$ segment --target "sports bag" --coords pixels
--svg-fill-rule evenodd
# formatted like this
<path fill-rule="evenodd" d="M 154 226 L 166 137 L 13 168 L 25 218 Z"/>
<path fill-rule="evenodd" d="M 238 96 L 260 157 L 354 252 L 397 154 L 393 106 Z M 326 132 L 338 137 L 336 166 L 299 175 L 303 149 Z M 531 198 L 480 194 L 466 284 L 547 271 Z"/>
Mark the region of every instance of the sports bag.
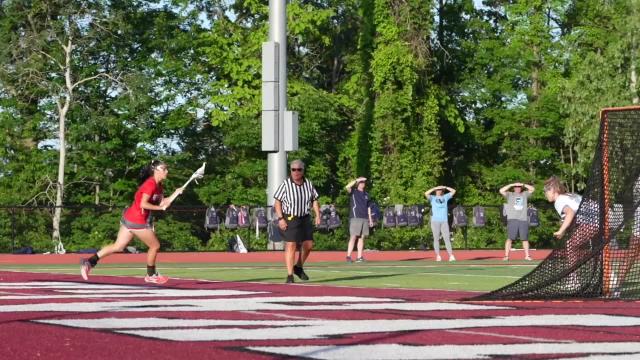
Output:
<path fill-rule="evenodd" d="M 485 210 L 484 207 L 480 206 L 476 206 L 474 207 L 473 208 L 473 226 L 476 227 L 484 227 L 486 224 Z"/>
<path fill-rule="evenodd" d="M 250 225 L 250 221 L 248 208 L 245 206 L 241 206 L 238 210 L 238 228 L 248 228 Z"/>
<path fill-rule="evenodd" d="M 220 219 L 214 206 L 211 206 L 207 208 L 205 216 L 205 223 L 204 225 L 205 229 L 210 230 L 219 230 L 220 226 Z"/>
<path fill-rule="evenodd" d="M 237 229 L 238 225 L 238 210 L 233 206 L 229 206 L 226 212 L 225 221 L 225 228 L 230 229 Z"/>
<path fill-rule="evenodd" d="M 529 207 L 527 210 L 527 214 L 529 226 L 535 227 L 539 226 L 540 223 L 538 214 L 538 210 L 534 207 Z"/>
<path fill-rule="evenodd" d="M 396 219 L 394 207 L 390 206 L 385 208 L 383 218 L 383 227 L 396 227 Z"/>
<path fill-rule="evenodd" d="M 453 209 L 453 226 L 456 227 L 463 227 L 467 226 L 467 217 L 464 209 L 460 204 Z"/>

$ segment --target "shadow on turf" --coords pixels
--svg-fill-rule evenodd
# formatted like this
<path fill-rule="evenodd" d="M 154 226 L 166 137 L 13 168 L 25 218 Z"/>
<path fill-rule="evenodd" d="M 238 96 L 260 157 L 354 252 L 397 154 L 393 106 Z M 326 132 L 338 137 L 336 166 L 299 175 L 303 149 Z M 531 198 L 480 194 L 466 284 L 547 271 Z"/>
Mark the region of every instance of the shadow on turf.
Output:
<path fill-rule="evenodd" d="M 310 279 L 309 282 L 316 283 L 325 283 L 339 281 L 363 280 L 366 279 L 381 278 L 396 277 L 394 276 L 407 275 L 405 274 L 383 274 L 381 275 L 368 275 L 356 276 L 344 277 L 332 278 L 328 279 L 316 280 Z"/>

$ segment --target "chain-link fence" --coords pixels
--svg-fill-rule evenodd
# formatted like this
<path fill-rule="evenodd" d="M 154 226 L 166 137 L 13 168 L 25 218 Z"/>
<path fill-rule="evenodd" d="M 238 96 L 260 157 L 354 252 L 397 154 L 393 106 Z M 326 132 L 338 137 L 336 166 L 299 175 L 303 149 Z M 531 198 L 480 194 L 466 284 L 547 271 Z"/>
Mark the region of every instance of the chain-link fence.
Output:
<path fill-rule="evenodd" d="M 267 229 L 259 229 L 251 225 L 247 228 L 228 229 L 224 224 L 227 206 L 215 207 L 222 226 L 213 230 L 205 229 L 205 217 L 208 207 L 202 206 L 172 206 L 168 211 L 154 213 L 155 227 L 163 251 L 228 251 L 228 240 L 236 235 L 240 236 L 251 251 L 267 250 L 269 242 Z M 0 252 L 7 253 L 33 251 L 38 253 L 53 252 L 54 247 L 51 239 L 53 207 L 35 206 L 0 206 Z M 115 240 L 124 206 L 64 206 L 60 227 L 61 239 L 67 252 L 97 249 Z M 454 249 L 497 249 L 503 247 L 506 236 L 506 227 L 501 218 L 501 205 L 484 205 L 486 221 L 485 226 L 474 226 L 472 206 L 464 206 L 469 221 L 466 227 L 451 228 Z M 366 243 L 366 249 L 379 250 L 433 249 L 432 233 L 429 225 L 430 211 L 427 207 L 422 214 L 424 220 L 415 226 L 385 227 L 381 219 L 373 229 Z M 316 250 L 345 250 L 349 236 L 348 207 L 336 207 L 336 212 L 340 219 L 340 225 L 330 230 L 317 230 L 314 234 Z M 559 226 L 559 219 L 553 208 L 545 204 L 537 204 L 540 226 L 530 228 L 530 240 L 533 248 L 554 248 L 553 232 Z M 146 248 L 140 241 L 134 240 L 131 245 L 140 249 Z M 249 206 L 249 214 L 253 213 L 254 206 Z M 521 246 L 515 241 L 515 247 Z"/>

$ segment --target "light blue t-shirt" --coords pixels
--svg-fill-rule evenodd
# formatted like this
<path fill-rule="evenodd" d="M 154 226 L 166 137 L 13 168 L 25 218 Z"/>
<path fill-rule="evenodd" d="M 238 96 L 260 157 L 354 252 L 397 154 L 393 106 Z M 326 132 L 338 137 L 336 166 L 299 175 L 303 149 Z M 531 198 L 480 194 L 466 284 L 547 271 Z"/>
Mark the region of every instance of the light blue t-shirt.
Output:
<path fill-rule="evenodd" d="M 447 203 L 452 197 L 452 193 L 447 193 L 441 196 L 429 195 L 429 199 L 431 204 L 432 212 L 432 216 L 431 221 L 444 222 L 448 221 L 448 208 Z"/>

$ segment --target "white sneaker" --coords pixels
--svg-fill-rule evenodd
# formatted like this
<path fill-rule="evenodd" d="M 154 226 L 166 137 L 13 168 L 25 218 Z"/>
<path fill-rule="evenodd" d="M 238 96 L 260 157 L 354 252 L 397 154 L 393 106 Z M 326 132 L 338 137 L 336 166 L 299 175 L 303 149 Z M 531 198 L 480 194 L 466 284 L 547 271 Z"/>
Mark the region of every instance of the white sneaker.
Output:
<path fill-rule="evenodd" d="M 456 259 L 454 255 L 452 253 L 449 257 L 449 262 L 453 262 L 457 260 Z"/>
<path fill-rule="evenodd" d="M 437 263 L 438 262 L 442 261 L 442 259 L 440 255 L 437 255 L 436 258 Z"/>

